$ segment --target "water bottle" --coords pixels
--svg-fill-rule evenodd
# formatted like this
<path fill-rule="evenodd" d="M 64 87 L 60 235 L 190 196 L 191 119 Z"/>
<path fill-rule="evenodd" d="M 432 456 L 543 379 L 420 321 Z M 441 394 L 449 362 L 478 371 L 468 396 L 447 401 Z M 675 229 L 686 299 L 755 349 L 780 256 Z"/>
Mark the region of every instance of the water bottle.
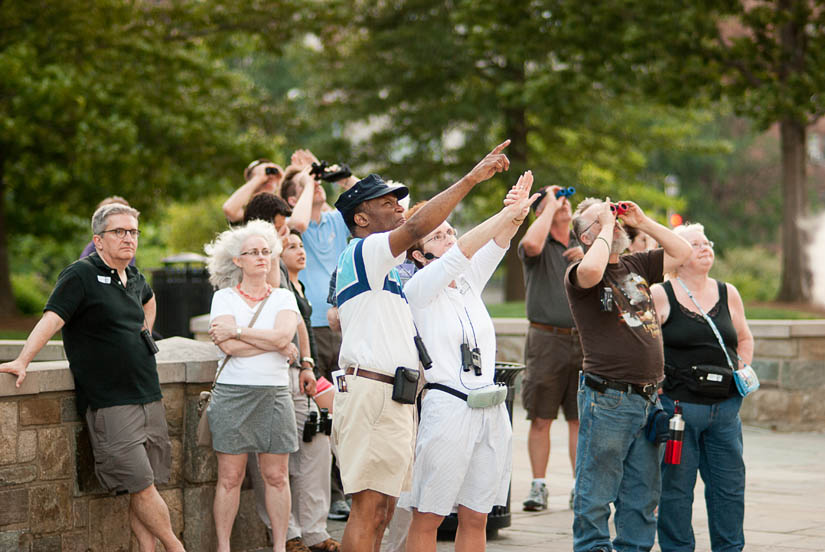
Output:
<path fill-rule="evenodd" d="M 669 426 L 669 437 L 666 445 L 665 456 L 664 460 L 666 464 L 677 465 L 681 464 L 681 458 L 685 423 L 681 414 L 681 408 L 677 400 L 675 404 L 674 416 L 670 419 Z"/>

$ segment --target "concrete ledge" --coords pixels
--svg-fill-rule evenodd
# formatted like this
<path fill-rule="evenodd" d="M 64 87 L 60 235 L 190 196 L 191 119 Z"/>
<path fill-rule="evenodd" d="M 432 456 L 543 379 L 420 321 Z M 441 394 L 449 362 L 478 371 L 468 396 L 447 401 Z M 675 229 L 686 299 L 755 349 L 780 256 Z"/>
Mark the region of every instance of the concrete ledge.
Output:
<path fill-rule="evenodd" d="M 66 359 L 62 341 L 49 341 L 34 359 L 35 362 L 46 361 L 64 360 Z M 4 362 L 12 360 L 18 356 L 22 349 L 24 344 L 24 340 L 0 340 L 0 362 Z"/>
<path fill-rule="evenodd" d="M 205 343 L 181 337 L 173 337 L 156 342 L 160 350 L 156 356 L 160 384 L 179 383 L 195 383 L 212 382 L 217 368 L 218 350 L 211 342 Z M 62 360 L 40 361 L 32 362 L 29 366 L 25 380 L 19 389 L 15 387 L 15 378 L 7 374 L 0 374 L 0 397 L 17 396 L 59 391 L 74 391 L 74 384 L 68 363 L 63 354 L 62 342 L 48 342 L 49 351 L 46 356 L 56 356 L 55 348 L 59 347 Z M 15 357 L 24 342 L 4 342 L 9 350 L 16 350 Z"/>

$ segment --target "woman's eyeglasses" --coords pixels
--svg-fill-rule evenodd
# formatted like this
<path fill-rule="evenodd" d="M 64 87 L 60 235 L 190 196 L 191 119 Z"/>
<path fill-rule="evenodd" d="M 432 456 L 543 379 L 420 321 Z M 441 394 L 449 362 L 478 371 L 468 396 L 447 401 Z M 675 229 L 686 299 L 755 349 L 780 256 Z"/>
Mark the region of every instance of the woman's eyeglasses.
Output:
<path fill-rule="evenodd" d="M 455 237 L 456 233 L 455 229 L 451 228 L 445 232 L 438 232 L 428 239 L 423 242 L 422 241 L 422 245 L 430 241 L 434 241 L 439 242 L 446 240 L 448 236 Z"/>
<path fill-rule="evenodd" d="M 260 256 L 269 257 L 272 252 L 270 249 L 265 248 L 260 250 L 256 249 L 245 251 L 240 253 L 240 256 L 250 256 L 255 257 Z"/>
<path fill-rule="evenodd" d="M 709 240 L 706 240 L 701 242 L 697 241 L 691 242 L 691 246 L 695 249 L 701 249 L 705 247 L 712 249 L 714 248 L 714 242 Z"/>

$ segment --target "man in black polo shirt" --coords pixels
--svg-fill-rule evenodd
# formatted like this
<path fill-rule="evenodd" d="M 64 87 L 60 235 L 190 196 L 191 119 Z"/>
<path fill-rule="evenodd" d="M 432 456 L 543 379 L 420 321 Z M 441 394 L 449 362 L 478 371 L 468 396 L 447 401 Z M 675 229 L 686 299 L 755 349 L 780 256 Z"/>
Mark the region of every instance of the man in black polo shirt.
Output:
<path fill-rule="evenodd" d="M 522 399 L 530 424 L 527 443 L 533 478 L 529 494 L 523 505 L 525 511 L 539 511 L 547 508 L 548 491 L 545 479 L 551 446 L 549 429 L 561 406 L 568 426 L 568 452 L 574 472 L 578 429 L 577 392 L 578 374 L 582 367 L 582 352 L 563 284 L 565 272 L 570 263 L 582 258 L 583 251 L 569 229 L 572 216 L 570 201 L 565 197 L 556 197 L 559 186 L 548 186 L 542 190 L 544 196 L 533 205 L 537 218 L 529 227 L 520 243 L 518 252 L 524 267 L 526 291 L 526 312 L 529 323 L 525 353 L 526 371 L 522 389 Z"/>
<path fill-rule="evenodd" d="M 95 459 L 95 471 L 102 485 L 112 493 L 130 493 L 130 521 L 141 550 L 154 550 L 155 538 L 160 539 L 167 551 L 184 551 L 172 529 L 167 507 L 154 484 L 169 481 L 171 450 L 154 353 L 141 335 L 143 328 L 150 329 L 155 317 L 156 305 L 152 290 L 138 270 L 129 264 L 136 252 L 138 237 L 138 210 L 119 204 L 109 204 L 99 208 L 91 218 L 96 252 L 72 264 L 63 270 L 44 310 L 44 315 L 32 331 L 17 359 L 0 365 L 0 371 L 17 375 L 17 387 L 24 381 L 28 364 L 56 332 L 61 329 L 66 353 L 74 379 L 79 412 L 85 415 Z"/>

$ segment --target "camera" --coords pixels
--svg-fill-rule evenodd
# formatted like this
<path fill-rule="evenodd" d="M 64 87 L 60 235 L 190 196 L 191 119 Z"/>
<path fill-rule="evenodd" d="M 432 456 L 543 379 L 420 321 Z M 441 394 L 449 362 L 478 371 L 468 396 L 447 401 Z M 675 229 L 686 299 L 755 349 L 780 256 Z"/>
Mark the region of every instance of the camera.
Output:
<path fill-rule="evenodd" d="M 150 354 L 153 355 L 158 354 L 159 350 L 149 330 L 144 328 L 140 333 L 141 338 L 146 346 Z"/>
<path fill-rule="evenodd" d="M 329 411 L 325 408 L 320 408 L 320 419 L 318 412 L 312 411 L 310 412 L 303 429 L 302 440 L 307 443 L 312 441 L 314 436 L 319 433 L 322 433 L 329 436 L 331 434 L 332 426 L 332 420 L 329 415 Z"/>
<path fill-rule="evenodd" d="M 348 165 L 344 164 L 338 164 L 331 166 L 325 161 L 321 161 L 320 163 L 313 162 L 310 174 L 312 176 L 317 180 L 323 180 L 332 183 L 350 177 L 352 173 Z"/>
<path fill-rule="evenodd" d="M 603 287 L 600 296 L 600 308 L 602 312 L 612 312 L 613 308 L 613 292 L 612 288 L 608 287 Z"/>
<path fill-rule="evenodd" d="M 277 168 L 273 167 L 266 167 L 265 170 L 265 174 L 268 175 L 275 175 L 279 174 L 279 170 Z"/>
<path fill-rule="evenodd" d="M 472 370 L 476 376 L 480 376 L 482 374 L 481 353 L 478 347 L 471 349 L 467 343 L 462 343 L 460 347 L 460 351 L 462 366 L 462 370 L 465 372 Z"/>

